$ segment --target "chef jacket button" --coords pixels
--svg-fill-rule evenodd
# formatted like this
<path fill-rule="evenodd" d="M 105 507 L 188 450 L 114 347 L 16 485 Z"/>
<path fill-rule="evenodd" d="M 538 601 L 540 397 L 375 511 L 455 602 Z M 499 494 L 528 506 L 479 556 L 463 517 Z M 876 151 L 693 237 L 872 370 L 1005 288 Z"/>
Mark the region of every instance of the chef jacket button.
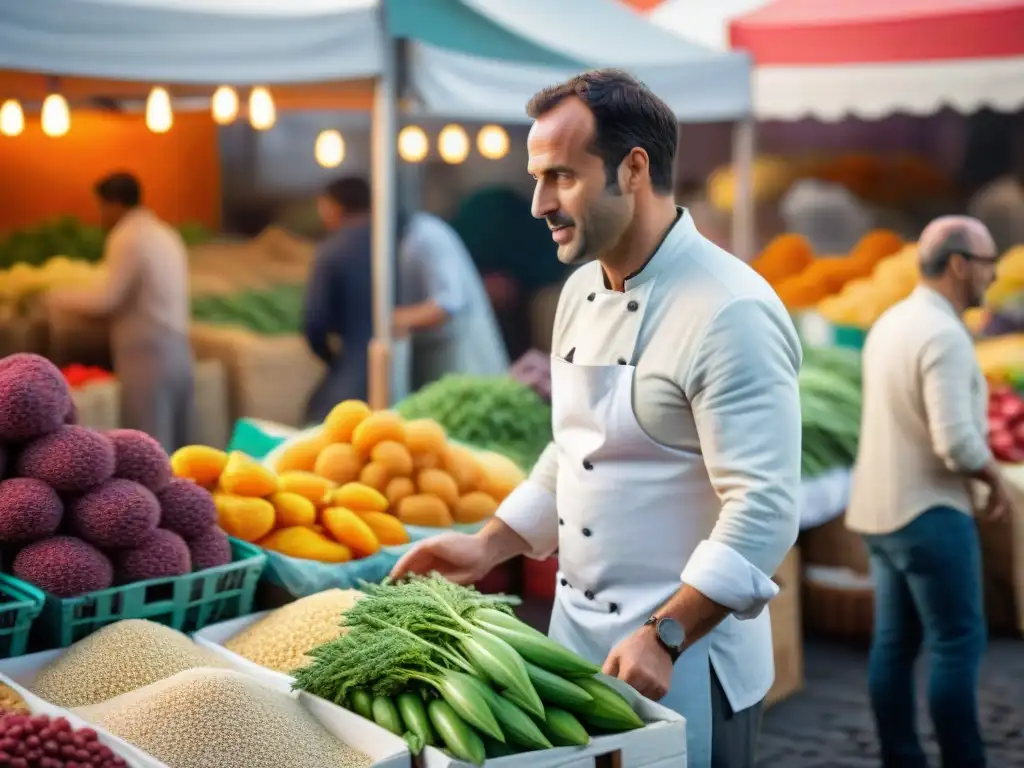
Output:
<path fill-rule="evenodd" d="M 586 591 L 585 591 L 584 595 L 587 599 L 592 600 L 594 599 L 594 594 L 592 591 L 588 590 Z"/>
<path fill-rule="evenodd" d="M 625 365 L 627 364 L 627 360 L 625 358 L 619 357 L 617 363 L 620 365 Z"/>
<path fill-rule="evenodd" d="M 592 292 L 587 296 L 587 300 L 590 302 L 594 301 L 596 297 L 596 293 Z"/>
<path fill-rule="evenodd" d="M 609 607 L 609 611 L 610 613 L 614 613 L 618 612 L 618 607 L 617 603 L 612 602 L 614 603 L 610 603 Z"/>
<path fill-rule="evenodd" d="M 638 302 L 634 300 L 630 300 L 627 305 L 627 311 L 634 312 L 638 310 L 639 306 Z"/>
<path fill-rule="evenodd" d="M 560 517 L 558 519 L 558 524 L 560 525 L 564 525 L 564 519 Z"/>
<path fill-rule="evenodd" d="M 585 537 L 589 537 L 592 535 L 592 531 L 588 528 L 584 528 L 580 531 Z"/>
<path fill-rule="evenodd" d="M 593 465 L 589 460 L 585 459 L 582 462 L 583 469 L 588 470 L 588 471 L 593 469 Z"/>
<path fill-rule="evenodd" d="M 565 586 L 568 584 L 567 579 L 563 578 L 561 578 L 560 581 L 561 586 Z"/>

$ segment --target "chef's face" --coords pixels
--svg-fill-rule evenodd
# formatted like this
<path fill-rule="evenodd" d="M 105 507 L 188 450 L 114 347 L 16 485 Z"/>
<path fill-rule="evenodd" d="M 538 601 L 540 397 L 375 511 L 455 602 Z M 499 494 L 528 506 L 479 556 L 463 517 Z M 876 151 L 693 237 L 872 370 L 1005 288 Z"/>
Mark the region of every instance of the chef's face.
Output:
<path fill-rule="evenodd" d="M 545 219 L 558 246 L 558 258 L 562 263 L 570 264 L 597 257 L 617 243 L 628 228 L 633 215 L 634 197 L 623 192 L 620 183 L 609 184 L 603 159 L 594 152 L 595 122 L 592 114 L 581 99 L 569 98 L 537 119 L 530 130 L 527 145 L 529 155 L 528 171 L 537 180 L 531 209 L 534 217 Z"/>

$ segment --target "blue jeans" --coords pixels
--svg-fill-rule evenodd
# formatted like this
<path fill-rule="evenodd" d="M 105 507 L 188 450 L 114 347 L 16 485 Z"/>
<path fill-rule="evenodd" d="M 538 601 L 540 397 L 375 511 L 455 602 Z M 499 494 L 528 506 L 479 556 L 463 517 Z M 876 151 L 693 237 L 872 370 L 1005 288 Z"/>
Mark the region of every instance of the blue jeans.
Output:
<path fill-rule="evenodd" d="M 875 626 L 869 664 L 869 689 L 885 768 L 927 768 L 928 764 L 916 733 L 914 665 L 923 643 L 930 657 L 928 703 L 944 768 L 984 768 L 985 760 L 984 745 L 980 733 L 977 696 L 980 664 L 988 641 L 984 613 L 980 543 L 974 519 L 952 507 L 932 507 L 902 529 L 889 534 L 865 536 L 875 585 Z"/>

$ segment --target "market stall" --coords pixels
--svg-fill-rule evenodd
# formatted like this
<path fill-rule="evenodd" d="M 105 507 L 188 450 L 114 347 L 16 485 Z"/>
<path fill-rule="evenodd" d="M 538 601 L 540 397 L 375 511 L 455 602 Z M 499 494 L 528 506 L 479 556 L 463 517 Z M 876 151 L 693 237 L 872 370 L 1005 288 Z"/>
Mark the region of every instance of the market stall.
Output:
<path fill-rule="evenodd" d="M 721 50 L 744 50 L 754 58 L 754 113 L 759 119 L 792 120 L 808 117 L 835 121 L 852 115 L 869 120 L 894 113 L 931 114 L 947 106 L 968 114 L 983 108 L 1012 112 L 1024 106 L 1024 94 L 1018 86 L 1024 74 L 1024 43 L 1015 33 L 1024 23 L 1024 3 L 988 0 L 966 3 L 955 0 L 941 0 L 923 5 L 915 0 L 872 0 L 852 5 L 839 0 L 811 3 L 795 0 L 723 0 L 710 5 L 696 0 L 662 0 L 648 5 L 650 20 L 693 42 Z"/>

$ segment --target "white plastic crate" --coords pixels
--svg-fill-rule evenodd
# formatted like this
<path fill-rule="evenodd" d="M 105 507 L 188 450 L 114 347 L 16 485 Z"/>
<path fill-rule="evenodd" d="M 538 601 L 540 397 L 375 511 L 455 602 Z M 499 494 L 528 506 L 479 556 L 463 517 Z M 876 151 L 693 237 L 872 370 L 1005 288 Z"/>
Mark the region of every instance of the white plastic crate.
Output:
<path fill-rule="evenodd" d="M 372 759 L 371 768 L 411 768 L 411 756 L 405 742 L 377 725 L 328 702 L 301 692 L 291 694 L 290 678 L 270 671 L 212 644 L 201 643 L 224 657 L 237 671 L 247 674 L 269 688 L 296 696 L 303 706 L 338 740 L 368 755 Z M 33 711 L 67 717 L 75 727 L 92 727 L 100 736 L 101 740 L 126 759 L 133 768 L 169 768 L 165 764 L 120 739 L 85 721 L 76 715 L 46 702 L 32 694 L 27 688 L 42 667 L 65 652 L 64 648 L 0 661 L 0 681 L 9 685 L 22 696 Z"/>
<path fill-rule="evenodd" d="M 649 725 L 639 730 L 593 738 L 587 747 L 564 747 L 487 760 L 487 765 L 497 768 L 594 768 L 597 759 L 607 756 L 614 758 L 612 764 L 624 768 L 686 768 L 686 737 L 685 720 L 678 714 L 637 694 L 634 690 L 620 681 L 601 675 L 602 680 L 615 688 L 629 700 L 635 710 Z M 223 647 L 224 643 L 270 612 L 265 612 L 205 627 L 193 635 L 198 643 L 218 653 L 240 670 L 254 675 L 270 684 L 290 689 L 292 677 L 261 667 Z M 418 763 L 422 768 L 470 768 L 469 764 L 453 759 L 440 750 L 428 747 L 420 756 Z M 322 699 L 315 699 L 326 708 L 335 710 L 338 717 L 342 715 L 367 723 L 363 718 Z M 378 729 L 394 740 L 392 733 Z"/>

